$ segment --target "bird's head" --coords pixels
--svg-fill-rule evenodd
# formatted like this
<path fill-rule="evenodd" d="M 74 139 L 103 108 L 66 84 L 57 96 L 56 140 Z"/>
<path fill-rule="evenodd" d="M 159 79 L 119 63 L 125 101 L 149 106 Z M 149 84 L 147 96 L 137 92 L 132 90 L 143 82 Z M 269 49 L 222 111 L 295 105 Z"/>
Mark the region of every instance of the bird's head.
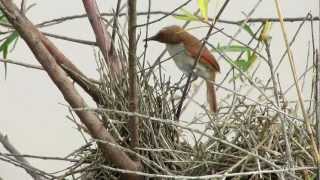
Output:
<path fill-rule="evenodd" d="M 182 36 L 183 33 L 185 33 L 184 29 L 179 26 L 173 25 L 174 26 L 169 26 L 162 29 L 155 35 L 145 39 L 144 41 L 148 41 L 150 40 L 157 41 L 162 43 L 173 44 L 177 44 L 181 42 L 182 40 L 181 36 Z"/>

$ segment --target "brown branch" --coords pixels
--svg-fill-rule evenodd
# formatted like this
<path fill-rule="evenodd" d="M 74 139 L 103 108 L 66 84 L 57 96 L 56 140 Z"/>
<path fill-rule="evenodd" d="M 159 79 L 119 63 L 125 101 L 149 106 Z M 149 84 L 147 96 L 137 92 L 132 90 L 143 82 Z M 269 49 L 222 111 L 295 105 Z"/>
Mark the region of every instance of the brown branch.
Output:
<path fill-rule="evenodd" d="M 248 18 L 250 19 L 235 20 L 235 21 L 223 19 L 217 20 L 218 23 L 230 24 L 235 25 L 240 25 L 244 22 L 251 23 L 262 23 L 267 21 L 272 22 L 280 22 L 279 18 Z M 320 18 L 316 16 L 317 17 L 310 17 L 306 19 L 305 17 L 287 17 L 283 19 L 285 23 L 286 22 L 291 22 L 310 21 L 320 21 Z M 171 15 L 172 16 L 187 17 L 186 15 L 179 13 L 171 12 L 157 11 L 153 11 L 149 13 L 153 15 L 162 15 L 164 16 L 160 18 L 160 20 L 164 18 Z M 142 12 L 138 13 L 138 16 L 144 15 L 148 15 L 148 12 Z M 193 15 L 199 19 L 199 21 L 203 20 L 203 17 L 195 15 Z M 141 27 L 147 25 L 146 23 L 142 24 L 137 25 L 137 27 Z M 147 24 L 150 24 L 158 22 L 159 20 L 155 20 Z M 214 18 L 208 18 L 209 21 L 214 21 Z M 109 15 L 108 13 L 104 13 L 101 15 Z M 126 14 L 119 14 L 120 17 Z"/>
<path fill-rule="evenodd" d="M 113 25 L 111 37 L 111 45 L 110 54 L 113 54 L 115 50 L 115 41 L 116 33 L 118 29 L 118 19 L 120 11 L 121 0 L 118 0 L 116 10 L 114 16 Z"/>
<path fill-rule="evenodd" d="M 181 9 L 185 6 L 189 4 L 191 1 L 192 0 L 189 0 L 180 5 L 170 12 L 171 13 L 166 14 L 158 19 L 145 23 L 137 25 L 135 26 L 137 27 L 141 27 L 155 23 L 159 22 L 164 19 L 167 18 L 167 17 L 172 15 L 177 11 Z"/>
<path fill-rule="evenodd" d="M 106 103 L 107 101 L 104 91 L 101 91 L 96 85 L 101 83 L 96 80 L 92 79 L 91 79 L 74 71 L 67 66 L 63 64 L 61 64 L 61 66 L 67 73 L 71 78 L 73 80 L 91 96 L 96 103 L 102 105 Z M 44 71 L 43 67 L 31 64 L 29 64 L 17 61 L 1 59 L 0 57 L 0 62 L 5 63 L 13 64 L 27 68 L 30 68 Z"/>
<path fill-rule="evenodd" d="M 81 75 L 64 65 L 60 66 L 63 68 L 72 79 L 73 80 L 89 94 L 97 104 L 102 105 L 106 104 L 107 100 L 107 96 L 104 91 L 102 91 L 98 86 L 97 88 L 96 84 L 86 77 Z"/>
<path fill-rule="evenodd" d="M 238 25 L 243 23 L 241 22 L 258 23 L 262 23 L 266 21 L 275 22 L 279 22 L 279 18 L 270 18 L 266 17 L 268 18 L 251 18 L 239 20 L 233 20 L 235 21 L 225 19 L 221 19 L 217 20 L 218 23 L 222 23 L 229 24 Z M 49 26 L 53 25 L 65 22 L 65 21 L 78 19 L 87 17 L 87 14 L 78 14 L 80 15 L 75 15 L 62 17 L 49 20 L 41 22 L 36 26 L 43 27 Z M 161 11 L 152 11 L 150 12 L 139 12 L 138 11 L 137 16 L 148 16 L 148 14 L 153 15 L 162 15 L 166 17 L 168 16 L 166 15 L 181 16 L 186 16 L 180 13 L 176 13 Z M 305 17 L 287 17 L 283 19 L 286 22 L 291 22 L 312 21 L 320 21 L 319 15 L 318 16 L 312 17 L 305 19 Z M 114 13 L 101 13 L 100 16 L 114 16 Z M 118 17 L 124 17 L 128 15 L 125 13 L 119 13 Z M 208 18 L 209 22 L 210 21 L 214 20 L 212 18 Z M 200 18 L 201 20 L 202 16 L 193 15 Z"/>
<path fill-rule="evenodd" d="M 129 67 L 128 71 L 129 81 L 129 88 L 128 92 L 129 112 L 133 113 L 137 112 L 138 108 L 138 103 L 137 82 L 137 71 L 136 66 L 137 62 L 136 53 L 137 46 L 136 48 L 137 43 L 136 34 L 136 27 L 135 27 L 137 22 L 136 15 L 136 0 L 128 0 L 128 27 L 129 49 L 128 55 Z M 128 127 L 130 134 L 131 140 L 130 144 L 133 150 L 139 146 L 139 120 L 137 116 L 135 115 L 130 115 L 128 121 Z M 128 174 L 128 176 L 131 176 L 133 180 L 134 179 L 141 179 L 142 177 L 135 174 Z M 133 156 L 133 160 L 137 161 L 137 164 L 140 164 L 140 160 L 139 162 L 137 156 Z M 140 165 L 140 169 L 142 169 L 141 167 Z"/>
<path fill-rule="evenodd" d="M 46 71 L 52 80 L 62 93 L 66 101 L 70 104 L 72 108 L 84 108 L 87 106 L 84 100 L 76 90 L 74 86 L 65 72 L 60 66 L 59 64 L 63 64 L 74 69 L 69 62 L 63 62 L 67 59 L 56 59 L 57 54 L 54 55 L 50 54 L 54 52 L 60 55 L 64 54 L 59 54 L 58 49 L 43 35 L 35 27 L 19 10 L 10 0 L 0 0 L 0 7 L 2 11 L 6 16 L 8 20 L 14 27 L 27 44 L 37 59 Z M 129 158 L 128 155 L 119 148 L 110 144 L 117 144 L 114 139 L 103 125 L 99 118 L 92 111 L 75 111 L 81 121 L 88 129 L 92 137 L 102 141 L 98 143 L 99 148 L 102 150 L 104 158 L 110 161 L 118 167 L 124 169 L 133 170 L 137 169 L 136 163 Z M 104 141 L 108 143 L 103 143 Z"/>
<path fill-rule="evenodd" d="M 137 80 L 136 75 L 137 77 L 136 62 L 136 26 L 135 28 L 136 22 L 136 0 L 128 0 L 128 25 L 129 47 L 129 52 L 128 56 L 129 60 L 129 93 L 128 97 L 129 107 L 129 111 L 132 112 L 137 112 L 138 101 L 137 92 Z M 136 116 L 129 116 L 129 121 L 128 128 L 131 132 L 131 144 L 132 148 L 138 147 L 139 145 L 139 122 Z"/>
<path fill-rule="evenodd" d="M 34 31 L 39 39 L 43 44 L 49 52 L 55 59 L 56 63 L 57 63 L 60 65 L 64 65 L 66 66 L 73 71 L 83 76 L 85 75 L 68 59 L 49 39 L 36 29 L 34 25 L 29 21 L 25 17 L 25 20 L 29 23 L 31 23 L 27 25 L 33 26 Z"/>
<path fill-rule="evenodd" d="M 318 48 L 315 53 L 315 67 L 316 71 L 315 92 L 315 99 L 316 123 L 316 128 L 317 146 L 319 151 L 320 149 L 320 56 Z M 318 179 L 320 176 L 320 163 L 318 160 L 317 163 L 317 167 L 318 165 L 317 174 Z"/>
<path fill-rule="evenodd" d="M 90 84 L 100 84 L 100 82 L 94 79 L 89 78 L 83 75 L 78 74 L 76 73 L 68 67 L 66 65 L 62 65 L 62 66 L 66 71 L 70 77 L 84 89 L 86 90 L 86 87 L 83 87 L 85 86 L 81 84 L 80 79 L 82 79 L 86 81 L 86 85 L 87 87 L 89 83 Z M 21 66 L 27 68 L 35 69 L 39 70 L 44 71 L 43 67 L 38 65 L 30 64 L 14 60 L 6 59 L 4 59 L 0 58 L 0 62 L 3 63 L 13 64 L 16 65 Z M 97 94 L 93 94 L 92 92 L 94 91 L 87 91 L 87 92 L 90 96 L 94 98 Z M 79 77 L 74 77 L 71 75 L 75 74 L 77 74 L 73 76 L 77 76 Z"/>
<path fill-rule="evenodd" d="M 82 44 L 94 46 L 97 46 L 97 43 L 95 42 L 90 41 L 86 40 L 83 40 L 69 37 L 55 34 L 44 32 L 42 32 L 44 35 L 58 39 L 59 39 L 71 42 Z"/>
<path fill-rule="evenodd" d="M 6 59 L 4 59 L 0 58 L 0 62 L 5 63 L 13 64 L 21 66 L 26 68 L 30 68 L 40 70 L 44 70 L 41 66 L 33 65 L 34 64 L 29 64 L 25 63 L 12 60 Z"/>
<path fill-rule="evenodd" d="M 100 49 L 105 60 L 107 65 L 109 65 L 109 68 L 111 68 L 112 75 L 119 75 L 121 71 L 120 61 L 116 54 L 116 53 L 111 54 L 109 53 L 111 49 L 111 43 L 112 43 L 110 35 L 107 31 L 106 27 L 107 27 L 103 22 L 101 18 L 99 10 L 97 4 L 95 0 L 83 0 L 83 3 L 88 16 L 88 18 L 94 31 L 96 39 L 96 41 Z"/>

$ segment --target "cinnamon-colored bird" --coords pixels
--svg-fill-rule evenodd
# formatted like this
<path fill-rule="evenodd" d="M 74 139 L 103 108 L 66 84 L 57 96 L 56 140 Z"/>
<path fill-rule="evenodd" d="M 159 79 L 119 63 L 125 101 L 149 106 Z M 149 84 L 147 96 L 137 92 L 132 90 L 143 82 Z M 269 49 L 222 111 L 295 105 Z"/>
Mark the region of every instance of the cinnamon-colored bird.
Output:
<path fill-rule="evenodd" d="M 186 75 L 190 74 L 193 70 L 195 75 L 199 76 L 206 80 L 207 90 L 207 98 L 210 110 L 216 113 L 217 109 L 217 99 L 215 89 L 211 81 L 215 81 L 215 76 L 217 72 L 220 72 L 220 68 L 215 58 L 205 46 L 203 48 L 200 55 L 199 60 L 194 69 L 193 68 L 194 64 L 198 57 L 202 46 L 202 42 L 179 26 L 169 26 L 162 29 L 154 36 L 148 38 L 145 40 L 152 40 L 160 42 L 165 43 L 168 51 L 171 56 L 172 56 L 175 63 L 181 71 L 182 70 Z"/>

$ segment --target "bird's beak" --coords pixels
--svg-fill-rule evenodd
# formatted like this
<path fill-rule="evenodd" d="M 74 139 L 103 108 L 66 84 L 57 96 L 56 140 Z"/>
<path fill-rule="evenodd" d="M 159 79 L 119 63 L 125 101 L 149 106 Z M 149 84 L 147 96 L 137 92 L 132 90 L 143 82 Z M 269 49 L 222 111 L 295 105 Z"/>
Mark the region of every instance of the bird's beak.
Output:
<path fill-rule="evenodd" d="M 145 39 L 142 41 L 156 41 L 157 40 L 157 36 L 155 35 L 156 36 L 152 36 Z"/>

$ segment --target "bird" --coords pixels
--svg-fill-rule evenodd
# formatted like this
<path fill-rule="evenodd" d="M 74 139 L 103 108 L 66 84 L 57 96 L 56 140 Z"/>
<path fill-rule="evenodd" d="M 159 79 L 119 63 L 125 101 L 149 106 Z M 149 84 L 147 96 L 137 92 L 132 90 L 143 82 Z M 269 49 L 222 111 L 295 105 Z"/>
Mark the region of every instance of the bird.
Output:
<path fill-rule="evenodd" d="M 216 73 L 220 73 L 220 67 L 215 57 L 211 53 L 203 44 L 200 40 L 185 30 L 181 27 L 176 25 L 172 25 L 163 28 L 157 33 L 153 36 L 146 38 L 145 41 L 156 41 L 165 44 L 168 52 L 174 61 L 176 65 L 184 74 L 189 75 L 193 72 L 193 74 L 202 78 L 205 80 L 207 88 L 207 99 L 209 106 L 209 110 L 212 112 L 217 112 L 217 100 L 216 91 L 214 87 L 213 83 L 216 77 Z M 197 63 L 195 67 L 194 67 L 196 61 Z M 199 53 L 201 49 L 201 54 Z M 199 55 L 199 60 L 197 61 Z"/>

